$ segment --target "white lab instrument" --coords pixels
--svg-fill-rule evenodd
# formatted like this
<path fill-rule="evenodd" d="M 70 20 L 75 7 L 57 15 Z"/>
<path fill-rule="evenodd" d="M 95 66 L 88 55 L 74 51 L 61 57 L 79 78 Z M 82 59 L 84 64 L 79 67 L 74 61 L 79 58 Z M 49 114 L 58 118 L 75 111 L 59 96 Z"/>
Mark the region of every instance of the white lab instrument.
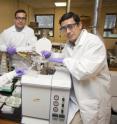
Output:
<path fill-rule="evenodd" d="M 49 124 L 49 121 L 45 120 L 43 120 L 35 118 L 27 117 L 23 117 L 22 120 L 22 124 Z"/>
<path fill-rule="evenodd" d="M 36 51 L 39 55 L 41 52 L 41 51 L 46 50 L 47 51 L 51 51 L 52 45 L 51 41 L 45 37 L 44 37 L 40 39 L 39 39 L 36 44 L 35 47 L 36 47 Z"/>
<path fill-rule="evenodd" d="M 55 73 L 51 75 L 45 75 L 39 74 L 31 76 L 30 74 L 24 75 L 21 80 L 22 88 L 22 123 L 25 124 L 29 124 L 28 122 L 29 122 L 33 121 L 30 124 L 36 123 L 34 124 L 65 124 L 67 123 L 68 109 L 69 103 L 69 99 L 71 84 L 71 78 L 69 72 L 63 67 L 57 67 Z"/>

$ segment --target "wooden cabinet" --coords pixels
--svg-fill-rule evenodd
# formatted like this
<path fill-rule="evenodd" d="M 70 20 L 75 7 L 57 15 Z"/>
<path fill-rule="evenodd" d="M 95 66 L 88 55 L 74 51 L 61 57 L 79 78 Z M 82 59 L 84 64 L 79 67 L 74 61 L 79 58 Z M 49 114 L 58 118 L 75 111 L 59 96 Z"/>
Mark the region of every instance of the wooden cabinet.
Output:
<path fill-rule="evenodd" d="M 91 20 L 90 16 L 80 16 L 81 22 L 82 22 L 83 28 L 87 29 L 88 28 L 91 26 Z"/>

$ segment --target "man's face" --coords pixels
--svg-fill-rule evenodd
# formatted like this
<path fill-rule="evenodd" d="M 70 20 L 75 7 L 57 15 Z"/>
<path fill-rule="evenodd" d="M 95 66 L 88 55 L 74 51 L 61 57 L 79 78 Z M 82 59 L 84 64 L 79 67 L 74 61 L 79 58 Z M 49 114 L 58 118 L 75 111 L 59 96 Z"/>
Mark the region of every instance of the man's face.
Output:
<path fill-rule="evenodd" d="M 67 38 L 71 43 L 75 43 L 75 42 L 77 39 L 81 31 L 82 27 L 81 23 L 77 24 L 76 23 L 73 18 L 70 18 L 66 20 L 61 23 L 61 28 L 60 29 L 62 33 L 64 33 Z"/>
<path fill-rule="evenodd" d="M 15 24 L 16 28 L 21 29 L 23 29 L 26 23 L 26 14 L 24 13 L 17 13 L 15 19 Z"/>

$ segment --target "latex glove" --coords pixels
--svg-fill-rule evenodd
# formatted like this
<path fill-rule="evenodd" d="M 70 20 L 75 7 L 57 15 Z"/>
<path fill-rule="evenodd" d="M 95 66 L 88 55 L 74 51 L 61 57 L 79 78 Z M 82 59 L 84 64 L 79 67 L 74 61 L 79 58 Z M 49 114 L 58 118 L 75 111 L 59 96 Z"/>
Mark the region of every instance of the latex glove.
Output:
<path fill-rule="evenodd" d="M 25 74 L 25 69 L 19 68 L 21 69 L 15 69 L 16 75 L 16 76 L 20 77 Z"/>
<path fill-rule="evenodd" d="M 49 51 L 41 51 L 42 56 L 46 58 L 49 58 L 51 56 L 51 52 Z"/>
<path fill-rule="evenodd" d="M 50 62 L 63 63 L 63 58 L 49 58 L 48 61 Z"/>
<path fill-rule="evenodd" d="M 8 47 L 7 48 L 7 53 L 11 55 L 14 55 L 16 52 L 16 48 L 12 46 Z"/>

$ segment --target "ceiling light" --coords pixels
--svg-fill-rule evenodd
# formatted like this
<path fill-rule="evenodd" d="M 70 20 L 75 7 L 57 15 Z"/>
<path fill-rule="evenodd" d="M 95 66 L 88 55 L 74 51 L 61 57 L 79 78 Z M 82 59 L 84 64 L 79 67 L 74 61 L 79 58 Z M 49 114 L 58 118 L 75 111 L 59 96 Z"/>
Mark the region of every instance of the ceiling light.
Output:
<path fill-rule="evenodd" d="M 66 2 L 55 2 L 55 6 L 58 7 L 62 7 L 66 6 Z"/>

